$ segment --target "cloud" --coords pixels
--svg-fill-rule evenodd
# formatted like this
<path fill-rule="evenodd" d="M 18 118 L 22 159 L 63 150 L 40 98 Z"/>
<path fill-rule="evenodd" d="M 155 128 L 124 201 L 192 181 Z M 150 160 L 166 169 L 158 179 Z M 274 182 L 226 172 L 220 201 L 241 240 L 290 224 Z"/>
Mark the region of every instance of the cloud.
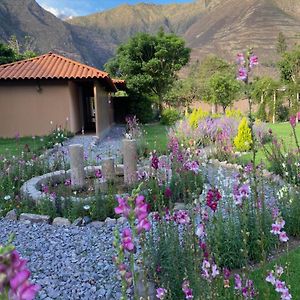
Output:
<path fill-rule="evenodd" d="M 51 13 L 57 17 L 61 19 L 65 19 L 72 18 L 75 16 L 79 16 L 80 15 L 76 10 L 69 8 L 57 8 L 46 5 L 48 4 L 41 3 L 40 5 L 46 10 Z"/>

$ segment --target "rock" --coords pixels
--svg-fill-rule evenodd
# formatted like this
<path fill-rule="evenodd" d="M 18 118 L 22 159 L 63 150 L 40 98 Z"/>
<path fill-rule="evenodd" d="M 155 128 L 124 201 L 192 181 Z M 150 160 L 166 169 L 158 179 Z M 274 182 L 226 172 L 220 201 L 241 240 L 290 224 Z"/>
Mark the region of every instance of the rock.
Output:
<path fill-rule="evenodd" d="M 104 224 L 104 222 L 98 221 L 94 221 L 90 223 L 89 226 L 93 227 L 98 228 L 102 227 Z"/>
<path fill-rule="evenodd" d="M 119 224 L 123 224 L 127 222 L 127 218 L 123 217 L 121 217 L 117 219 L 117 223 Z"/>
<path fill-rule="evenodd" d="M 138 299 L 144 299 L 155 300 L 156 298 L 155 286 L 153 282 L 151 282 L 147 281 L 147 276 L 145 276 L 144 271 L 138 269 L 136 279 L 137 279 L 134 287 L 135 291 L 136 294 Z"/>
<path fill-rule="evenodd" d="M 107 158 L 102 161 L 102 173 L 104 177 L 104 179 L 109 180 L 113 180 L 115 177 L 115 168 L 114 159 L 112 158 Z"/>
<path fill-rule="evenodd" d="M 138 157 L 137 152 L 137 144 L 136 140 L 124 139 L 123 140 L 123 150 L 124 170 L 124 183 L 128 185 L 131 185 L 137 182 L 138 178 L 137 177 L 137 161 Z"/>
<path fill-rule="evenodd" d="M 80 217 L 75 220 L 74 221 L 72 224 L 72 225 L 77 226 L 81 226 L 83 221 L 84 220 Z"/>
<path fill-rule="evenodd" d="M 93 221 L 92 220 L 89 216 L 88 216 L 84 216 L 86 217 L 83 217 L 82 225 L 85 226 Z"/>
<path fill-rule="evenodd" d="M 41 215 L 26 213 L 22 213 L 20 216 L 20 221 L 29 221 L 31 223 L 44 223 L 49 224 L 50 222 L 50 216 L 46 215 Z"/>
<path fill-rule="evenodd" d="M 186 205 L 183 203 L 175 203 L 174 208 L 174 210 L 185 210 L 186 209 Z"/>
<path fill-rule="evenodd" d="M 79 144 L 73 144 L 69 146 L 70 159 L 71 175 L 71 186 L 74 190 L 83 188 L 85 184 L 84 160 L 84 150 L 83 145 Z"/>
<path fill-rule="evenodd" d="M 116 219 L 111 218 L 107 217 L 105 220 L 105 223 L 110 225 L 115 224 L 116 224 Z"/>
<path fill-rule="evenodd" d="M 67 226 L 71 225 L 71 223 L 68 219 L 60 217 L 56 217 L 53 221 L 52 225 L 53 224 L 54 225 L 63 226 Z"/>
<path fill-rule="evenodd" d="M 16 221 L 17 219 L 17 213 L 15 209 L 12 210 L 8 212 L 7 213 L 5 218 L 7 219 Z"/>

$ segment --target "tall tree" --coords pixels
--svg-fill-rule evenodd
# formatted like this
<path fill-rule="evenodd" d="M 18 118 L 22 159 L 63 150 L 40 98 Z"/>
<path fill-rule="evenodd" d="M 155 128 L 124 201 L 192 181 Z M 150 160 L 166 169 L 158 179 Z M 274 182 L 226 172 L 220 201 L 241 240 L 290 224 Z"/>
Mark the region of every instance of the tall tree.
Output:
<path fill-rule="evenodd" d="M 225 113 L 227 107 L 231 105 L 236 98 L 238 93 L 240 90 L 240 85 L 236 78 L 231 75 L 233 74 L 227 73 L 222 73 L 218 72 L 212 76 L 209 81 L 209 89 L 210 87 L 211 100 L 214 104 L 221 105 L 223 109 L 223 113 Z"/>
<path fill-rule="evenodd" d="M 288 47 L 287 46 L 286 39 L 285 35 L 281 32 L 279 32 L 277 42 L 276 49 L 278 54 L 282 55 L 285 51 L 286 52 Z"/>
<path fill-rule="evenodd" d="M 126 80 L 127 86 L 130 91 L 134 93 L 148 95 L 156 95 L 160 113 L 163 108 L 164 97 L 171 87 L 174 82 L 177 78 L 177 73 L 182 67 L 188 63 L 190 55 L 190 49 L 186 47 L 183 39 L 173 34 L 165 34 L 161 29 L 156 36 L 145 33 L 140 33 L 130 39 L 127 43 L 120 46 L 117 50 L 116 56 L 105 65 L 105 69 L 114 76 L 120 77 Z"/>

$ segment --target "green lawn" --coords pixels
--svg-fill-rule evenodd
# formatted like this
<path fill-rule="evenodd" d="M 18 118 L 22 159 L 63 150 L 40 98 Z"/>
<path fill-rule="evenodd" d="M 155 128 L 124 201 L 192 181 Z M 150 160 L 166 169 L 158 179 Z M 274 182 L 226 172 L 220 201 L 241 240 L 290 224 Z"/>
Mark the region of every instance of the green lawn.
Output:
<path fill-rule="evenodd" d="M 290 291 L 294 299 L 299 299 L 298 297 L 300 294 L 300 284 L 299 286 L 300 278 L 300 249 L 299 247 L 291 251 L 287 254 L 282 255 L 280 258 L 266 265 L 266 267 L 258 269 L 252 272 L 251 277 L 254 280 L 255 286 L 259 292 L 260 296 L 259 299 L 263 299 L 274 300 L 280 299 L 279 294 L 274 291 L 274 287 L 269 283 L 268 284 L 265 280 L 268 272 L 273 269 L 276 264 L 283 267 L 288 266 L 288 273 L 283 276 L 282 278 L 290 288 Z"/>
<path fill-rule="evenodd" d="M 44 139 L 39 137 L 34 138 L 30 137 L 23 137 L 19 139 L 18 140 L 14 138 L 5 138 L 0 139 L 0 155 L 7 157 L 15 156 L 19 156 L 25 148 L 29 148 L 31 152 L 36 152 L 42 149 L 45 145 Z"/>
<path fill-rule="evenodd" d="M 296 146 L 291 126 L 288 121 L 284 123 L 270 124 L 266 125 L 271 129 L 273 133 L 279 140 L 283 140 L 284 144 L 288 147 L 286 148 L 292 148 L 296 147 Z M 268 164 L 267 162 L 264 154 L 263 149 L 258 149 L 257 156 L 257 162 L 259 162 L 263 161 L 266 165 L 268 168 Z M 252 158 L 252 154 L 246 154 L 241 157 L 238 160 L 239 163 L 244 164 L 248 163 L 251 159 Z M 296 133 L 299 140 L 300 140 L 300 124 L 297 124 L 296 129 Z"/>
<path fill-rule="evenodd" d="M 167 141 L 168 126 L 165 126 L 158 123 L 153 124 L 145 125 L 144 124 L 143 128 L 145 135 L 145 139 L 147 146 L 148 150 L 151 151 L 155 150 L 159 152 L 160 153 L 164 153 L 166 152 L 168 140 Z"/>

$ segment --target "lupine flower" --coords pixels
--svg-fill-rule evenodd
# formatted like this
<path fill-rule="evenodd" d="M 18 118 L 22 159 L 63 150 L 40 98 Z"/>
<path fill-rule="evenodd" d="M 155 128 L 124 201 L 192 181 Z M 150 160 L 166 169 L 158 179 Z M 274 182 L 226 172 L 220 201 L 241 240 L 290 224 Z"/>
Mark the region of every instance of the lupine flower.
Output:
<path fill-rule="evenodd" d="M 156 289 L 156 297 L 161 300 L 164 299 L 167 293 L 167 290 L 163 288 L 160 288 Z"/>
<path fill-rule="evenodd" d="M 242 67 L 241 67 L 238 72 L 238 75 L 237 79 L 242 81 L 246 81 L 248 77 L 248 73 L 246 68 Z"/>
<path fill-rule="evenodd" d="M 190 287 L 189 282 L 188 280 L 184 280 L 183 284 L 182 285 L 182 291 L 183 291 L 185 295 L 185 299 L 191 299 L 195 298 L 193 296 L 193 292 L 191 288 Z"/>
<path fill-rule="evenodd" d="M 125 228 L 122 233 L 122 245 L 123 249 L 129 251 L 129 252 L 133 252 L 135 249 L 134 243 L 133 242 L 132 233 L 130 229 L 131 228 Z"/>
<path fill-rule="evenodd" d="M 211 189 L 207 192 L 206 201 L 207 206 L 209 206 L 214 212 L 216 211 L 218 202 L 220 201 L 222 197 L 218 189 L 214 188 L 212 189 Z"/>
<path fill-rule="evenodd" d="M 290 124 L 294 129 L 296 127 L 297 117 L 295 115 L 291 115 L 293 116 L 290 116 Z"/>
<path fill-rule="evenodd" d="M 130 207 L 127 201 L 128 200 L 121 197 L 118 197 L 117 200 L 119 204 L 115 209 L 114 208 L 116 214 L 120 214 L 127 218 L 129 215 L 130 211 Z"/>

